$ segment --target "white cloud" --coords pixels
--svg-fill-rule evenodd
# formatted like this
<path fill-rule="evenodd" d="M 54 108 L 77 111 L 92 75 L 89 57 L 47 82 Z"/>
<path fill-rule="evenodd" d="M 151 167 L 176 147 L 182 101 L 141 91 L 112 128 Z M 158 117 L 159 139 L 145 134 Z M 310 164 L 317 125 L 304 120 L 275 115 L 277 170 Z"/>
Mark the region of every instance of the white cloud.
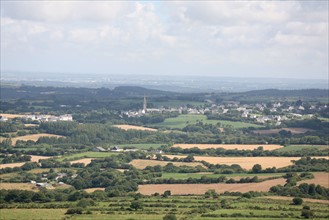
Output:
<path fill-rule="evenodd" d="M 94 1 L 90 2 L 80 1 L 19 1 L 2 3 L 1 24 L 1 51 L 3 55 L 10 54 L 14 57 L 20 54 L 28 54 L 31 64 L 22 63 L 20 68 L 33 68 L 34 58 L 45 54 L 59 61 L 73 60 L 72 67 L 75 61 L 80 68 L 86 67 L 88 59 L 98 61 L 98 69 L 107 69 L 109 59 L 115 67 L 125 63 L 134 64 L 125 66 L 124 70 L 138 68 L 142 71 L 153 62 L 158 64 L 160 69 L 164 66 L 175 73 L 179 74 L 179 70 L 204 73 L 204 70 L 215 73 L 217 68 L 224 67 L 229 72 L 230 68 L 236 75 L 239 69 L 243 72 L 247 68 L 250 72 L 276 68 L 281 71 L 286 70 L 305 73 L 311 67 L 323 77 L 328 71 L 328 62 L 325 61 L 328 56 L 328 13 L 320 3 L 308 4 L 298 1 L 222 1 L 196 2 L 190 1 L 170 2 L 130 2 Z M 167 63 L 174 63 L 169 68 Z"/>

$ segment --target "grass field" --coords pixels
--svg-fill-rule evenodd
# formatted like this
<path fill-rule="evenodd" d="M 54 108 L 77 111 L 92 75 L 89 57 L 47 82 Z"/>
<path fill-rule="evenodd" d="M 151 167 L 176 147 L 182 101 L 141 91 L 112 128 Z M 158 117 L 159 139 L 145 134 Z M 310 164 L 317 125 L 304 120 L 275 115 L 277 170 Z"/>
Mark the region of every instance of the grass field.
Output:
<path fill-rule="evenodd" d="M 143 169 L 148 166 L 154 166 L 158 165 L 163 166 L 167 165 L 168 163 L 172 163 L 176 166 L 190 166 L 194 167 L 199 165 L 203 167 L 205 167 L 202 163 L 196 162 L 167 162 L 165 161 L 149 160 L 136 159 L 132 161 L 129 163 L 135 167 L 135 168 L 139 169 Z"/>
<path fill-rule="evenodd" d="M 302 150 L 317 149 L 322 150 L 329 149 L 329 146 L 327 145 L 289 145 L 291 146 L 287 146 L 276 150 L 276 151 L 281 152 L 293 152 Z"/>
<path fill-rule="evenodd" d="M 111 156 L 117 154 L 116 152 L 97 152 L 87 151 L 89 152 L 85 152 L 69 155 L 57 158 L 57 160 L 62 161 L 65 159 L 70 160 L 80 158 L 102 158 Z"/>
<path fill-rule="evenodd" d="M 255 176 L 256 176 L 260 179 L 262 179 L 272 177 L 278 177 L 284 175 L 283 173 L 279 173 L 265 174 L 267 173 L 261 174 L 244 174 L 246 173 L 240 174 L 223 174 L 203 173 L 163 173 L 161 178 L 170 179 L 168 178 L 181 179 L 196 178 L 200 178 L 203 176 L 215 178 L 217 178 L 221 176 L 225 176 L 229 179 L 232 178 L 236 180 L 241 180 L 239 179 L 249 177 L 251 178 Z"/>
<path fill-rule="evenodd" d="M 0 214 L 1 212 L 0 219 L 3 220 L 33 220 L 57 220 L 62 219 L 66 216 L 64 215 L 67 210 L 68 209 L 1 209 Z"/>
<path fill-rule="evenodd" d="M 216 125 L 219 121 L 221 124 L 221 126 L 230 125 L 237 129 L 241 128 L 252 127 L 258 128 L 263 126 L 254 124 L 242 122 L 236 122 L 221 120 L 208 120 L 206 116 L 204 115 L 179 115 L 178 117 L 174 118 L 166 118 L 164 122 L 150 125 L 150 126 L 155 127 L 163 128 L 176 129 L 181 129 L 185 127 L 186 125 L 190 124 L 194 124 L 200 121 L 204 123 L 205 123 Z"/>
<path fill-rule="evenodd" d="M 145 149 L 149 149 L 151 148 L 156 149 L 163 145 L 166 145 L 164 144 L 118 144 L 117 146 L 121 148 L 125 148 L 126 147 L 130 148 Z"/>
<path fill-rule="evenodd" d="M 110 198 L 105 202 L 97 202 L 96 206 L 90 206 L 83 209 L 84 214 L 89 209 L 93 214 L 71 215 L 64 215 L 67 209 L 59 208 L 55 208 L 49 209 L 49 205 L 54 207 L 61 205 L 74 206 L 75 202 L 28 203 L 24 204 L 9 204 L 9 208 L 5 208 L 1 209 L 0 220 L 15 219 L 16 220 L 35 219 L 68 219 L 75 220 L 82 219 L 87 220 L 91 219 L 104 220 L 163 220 L 164 215 L 174 212 L 178 220 L 213 220 L 218 219 L 233 220 L 242 220 L 279 219 L 283 220 L 300 219 L 300 215 L 302 207 L 301 205 L 295 206 L 290 205 L 292 197 L 258 197 L 249 199 L 233 196 L 221 196 L 217 199 L 207 199 L 202 195 L 200 196 L 170 196 L 169 198 L 155 197 L 145 197 L 138 200 L 144 205 L 143 210 L 133 210 L 129 209 L 130 204 L 134 199 L 130 197 L 122 197 Z M 310 206 L 311 210 L 316 210 L 316 219 L 325 219 L 328 209 L 328 204 L 324 204 L 317 200 L 305 199 L 304 204 Z M 220 207 L 223 201 L 228 207 Z M 216 217 L 207 216 L 208 214 L 216 216 Z M 41 208 L 36 210 L 36 206 Z"/>
<path fill-rule="evenodd" d="M 256 149 L 261 146 L 262 146 L 264 150 L 274 150 L 279 149 L 284 147 L 280 145 L 275 145 L 249 144 L 175 144 L 171 147 L 180 147 L 184 149 L 193 148 L 193 147 L 197 147 L 200 149 L 218 148 L 222 148 L 228 150 L 236 150 L 234 149 L 241 150 L 252 150 Z"/>

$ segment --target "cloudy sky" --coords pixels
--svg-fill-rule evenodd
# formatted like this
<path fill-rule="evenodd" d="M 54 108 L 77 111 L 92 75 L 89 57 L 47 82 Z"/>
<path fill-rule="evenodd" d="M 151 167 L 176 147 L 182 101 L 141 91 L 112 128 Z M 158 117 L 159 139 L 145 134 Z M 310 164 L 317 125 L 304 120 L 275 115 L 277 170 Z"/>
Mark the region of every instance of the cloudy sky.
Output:
<path fill-rule="evenodd" d="M 272 77 L 328 79 L 328 1 L 308 1 L 209 1 L 156 2 L 144 1 L 140 2 L 84 1 L 1 1 L 1 71 L 52 72 L 122 74 L 182 75 L 211 75 L 241 77 Z"/>

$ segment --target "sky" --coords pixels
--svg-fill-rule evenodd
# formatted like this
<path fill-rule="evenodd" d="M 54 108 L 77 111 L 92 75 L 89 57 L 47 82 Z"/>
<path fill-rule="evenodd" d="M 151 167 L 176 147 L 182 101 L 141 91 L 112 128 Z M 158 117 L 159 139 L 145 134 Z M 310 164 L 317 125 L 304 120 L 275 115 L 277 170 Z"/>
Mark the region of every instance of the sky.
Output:
<path fill-rule="evenodd" d="M 7 71 L 65 73 L 80 73 L 152 75 L 185 75 L 246 77 L 328 79 L 328 1 L 181 1 L 143 1 L 139 2 L 127 1 L 1 1 L 1 72 Z"/>

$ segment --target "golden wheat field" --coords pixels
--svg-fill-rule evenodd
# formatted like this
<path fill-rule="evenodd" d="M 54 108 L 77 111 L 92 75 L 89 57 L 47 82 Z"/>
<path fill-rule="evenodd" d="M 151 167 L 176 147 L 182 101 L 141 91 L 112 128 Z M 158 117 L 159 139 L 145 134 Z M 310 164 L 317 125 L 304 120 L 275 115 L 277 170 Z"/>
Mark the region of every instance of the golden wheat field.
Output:
<path fill-rule="evenodd" d="M 157 131 L 157 129 L 149 128 L 140 126 L 128 125 L 112 125 L 115 127 L 125 130 L 136 130 L 151 131 Z"/>
<path fill-rule="evenodd" d="M 327 172 L 320 172 L 318 173 L 313 173 L 314 177 L 313 179 L 303 180 L 299 182 L 297 183 L 299 184 L 304 183 L 313 184 L 311 183 L 315 184 L 318 184 L 324 187 L 329 188 L 329 173 Z"/>
<path fill-rule="evenodd" d="M 0 185 L 0 189 L 13 190 L 13 189 L 26 190 L 38 191 L 38 188 L 35 187 L 35 184 L 27 183 L 1 183 Z"/>
<path fill-rule="evenodd" d="M 292 160 L 298 160 L 301 158 L 299 157 L 221 157 L 199 156 L 194 156 L 195 161 L 201 161 L 203 160 L 210 163 L 215 164 L 227 164 L 225 165 L 239 164 L 242 168 L 247 169 L 251 169 L 255 164 L 259 164 L 264 168 L 262 169 L 275 167 L 278 168 L 287 166 L 292 165 Z M 179 158 L 184 158 L 187 156 L 177 155 L 164 155 L 172 159 L 172 158 L 176 157 Z M 314 158 L 322 158 L 329 159 L 329 157 L 311 157 Z"/>
<path fill-rule="evenodd" d="M 265 145 L 259 144 L 175 144 L 171 147 L 180 147 L 184 149 L 187 149 L 196 147 L 200 149 L 218 148 L 222 148 L 228 150 L 236 150 L 234 149 L 241 150 L 252 150 L 256 149 L 261 146 L 262 146 L 264 150 L 273 150 L 278 149 L 284 147 L 280 145 L 269 145 L 263 144 Z"/>
<path fill-rule="evenodd" d="M 95 158 L 84 158 L 82 159 L 76 160 L 69 162 L 72 164 L 78 163 L 82 163 L 86 165 L 90 164 L 92 160 L 97 159 Z"/>
<path fill-rule="evenodd" d="M 152 160 L 148 160 L 136 159 L 132 161 L 129 163 L 135 167 L 135 168 L 139 169 L 143 169 L 148 166 L 154 166 L 158 165 L 163 166 L 167 165 L 168 163 L 172 163 L 176 166 L 190 166 L 194 167 L 199 165 L 203 167 L 205 167 L 202 163 L 198 162 L 172 162 Z"/>
<path fill-rule="evenodd" d="M 88 193 L 92 193 L 98 190 L 104 191 L 106 189 L 104 188 L 88 188 L 83 190 L 86 191 Z"/>
<path fill-rule="evenodd" d="M 267 192 L 273 186 L 281 184 L 282 186 L 286 180 L 282 178 L 278 179 L 270 180 L 262 182 L 256 183 L 231 184 L 173 184 L 157 184 L 143 185 L 139 185 L 139 192 L 145 195 L 149 195 L 153 194 L 157 192 L 162 193 L 167 190 L 170 190 L 172 195 L 182 195 L 193 194 L 197 195 L 204 194 L 207 190 L 212 189 L 219 193 L 224 193 L 225 191 L 236 192 L 241 192 L 243 193 L 251 191 L 258 191 Z"/>

